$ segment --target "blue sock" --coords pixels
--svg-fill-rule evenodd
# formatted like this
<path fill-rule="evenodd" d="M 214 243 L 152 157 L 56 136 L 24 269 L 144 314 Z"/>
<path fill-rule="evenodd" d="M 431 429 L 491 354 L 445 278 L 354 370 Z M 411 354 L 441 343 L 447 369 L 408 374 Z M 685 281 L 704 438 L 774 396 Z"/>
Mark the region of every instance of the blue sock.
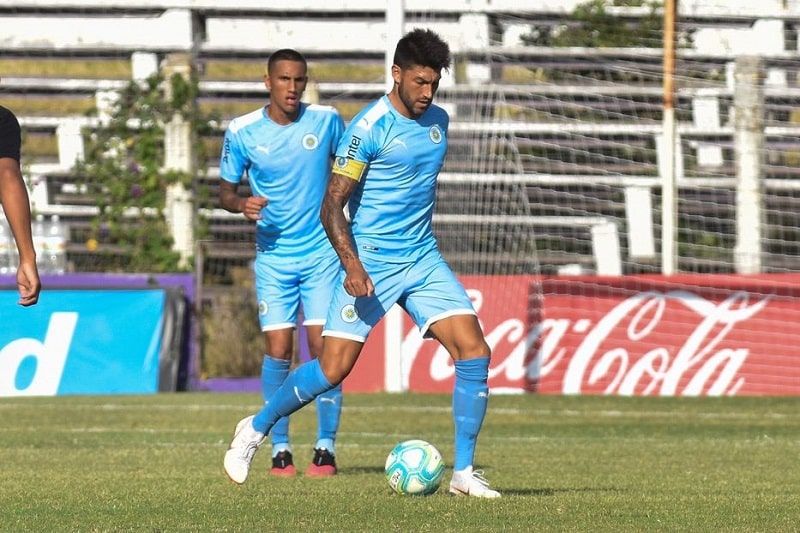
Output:
<path fill-rule="evenodd" d="M 318 421 L 318 438 L 315 448 L 325 448 L 333 455 L 335 455 L 334 443 L 339 425 L 342 406 L 342 383 L 321 394 L 316 398 L 316 402 Z"/>
<path fill-rule="evenodd" d="M 468 360 L 454 361 L 455 371 L 455 381 L 452 401 L 455 432 L 455 447 L 454 470 L 463 470 L 473 464 L 476 442 L 479 433 L 486 413 L 488 401 L 488 379 L 489 357 Z"/>
<path fill-rule="evenodd" d="M 270 400 L 253 419 L 254 428 L 267 434 L 281 417 L 288 416 L 308 403 L 315 399 L 315 397 L 332 388 L 332 386 L 325 377 L 317 360 L 314 359 L 301 365 L 288 375 L 281 386 L 275 392 Z"/>
<path fill-rule="evenodd" d="M 261 381 L 262 394 L 265 404 L 269 403 L 276 390 L 277 390 L 289 374 L 289 370 L 291 365 L 291 361 L 278 359 L 265 354 L 262 366 Z M 283 417 L 274 424 L 270 433 L 274 453 L 283 449 L 290 450 L 289 443 L 289 417 Z"/>

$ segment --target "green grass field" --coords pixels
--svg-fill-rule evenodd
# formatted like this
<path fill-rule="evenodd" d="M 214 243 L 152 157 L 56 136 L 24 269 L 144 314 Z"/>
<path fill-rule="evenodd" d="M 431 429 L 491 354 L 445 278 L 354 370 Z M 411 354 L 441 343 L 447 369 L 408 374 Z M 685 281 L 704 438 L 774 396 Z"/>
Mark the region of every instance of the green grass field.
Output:
<path fill-rule="evenodd" d="M 499 501 L 450 497 L 444 489 L 429 497 L 401 497 L 390 492 L 383 475 L 384 459 L 394 444 L 411 436 L 431 440 L 450 463 L 453 457 L 449 395 L 346 395 L 337 450 L 341 475 L 327 479 L 277 479 L 268 477 L 269 446 L 257 454 L 250 480 L 243 486 L 232 485 L 222 473 L 221 462 L 234 424 L 260 404 L 257 395 L 182 393 L 147 396 L 0 398 L 0 530 L 5 531 L 285 531 L 366 532 L 409 531 L 797 531 L 800 524 L 800 399 L 788 398 L 622 398 L 616 397 L 492 396 L 475 463 L 504 496 Z M 301 472 L 308 463 L 315 435 L 315 411 L 311 405 L 294 416 L 292 430 L 295 459 Z"/>

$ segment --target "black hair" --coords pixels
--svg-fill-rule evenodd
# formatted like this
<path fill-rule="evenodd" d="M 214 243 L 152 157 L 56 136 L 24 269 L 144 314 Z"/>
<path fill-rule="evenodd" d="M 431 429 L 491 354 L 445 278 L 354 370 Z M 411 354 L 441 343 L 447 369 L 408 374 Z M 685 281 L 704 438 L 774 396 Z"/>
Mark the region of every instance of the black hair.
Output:
<path fill-rule="evenodd" d="M 416 65 L 431 68 L 440 73 L 444 69 L 449 69 L 451 64 L 451 56 L 449 46 L 432 30 L 417 28 L 404 35 L 398 42 L 394 54 L 393 63 L 403 69 L 407 69 Z"/>
<path fill-rule="evenodd" d="M 287 60 L 299 62 L 303 64 L 303 66 L 307 68 L 307 63 L 305 57 L 299 52 L 293 49 L 280 49 L 272 53 L 269 58 L 267 64 L 268 71 L 272 69 L 275 63 L 282 60 Z"/>

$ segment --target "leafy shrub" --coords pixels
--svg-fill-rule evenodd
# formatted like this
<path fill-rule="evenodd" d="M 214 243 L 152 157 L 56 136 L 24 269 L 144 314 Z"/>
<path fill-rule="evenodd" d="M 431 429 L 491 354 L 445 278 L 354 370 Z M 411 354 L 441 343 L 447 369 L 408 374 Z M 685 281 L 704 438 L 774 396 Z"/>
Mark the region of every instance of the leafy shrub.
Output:
<path fill-rule="evenodd" d="M 190 123 L 196 169 L 204 171 L 209 157 L 203 144 L 196 139 L 211 131 L 215 118 L 200 114 L 196 105 L 198 85 L 196 76 L 185 77 L 175 73 L 166 83 L 161 74 L 155 74 L 142 83 L 131 82 L 118 94 L 107 117 L 102 117 L 97 128 L 84 130 L 85 157 L 76 167 L 80 189 L 98 207 L 98 214 L 92 219 L 86 247 L 98 255 L 98 270 L 153 273 L 182 271 L 179 253 L 172 249 L 173 241 L 164 212 L 167 191 L 170 186 L 180 184 L 193 193 L 193 200 L 196 206 L 205 192 L 197 187 L 194 173 L 164 169 L 165 155 L 165 125 L 177 116 Z M 195 235 L 204 233 L 204 220 L 195 219 Z M 99 117 L 99 111 L 95 108 L 91 114 Z"/>

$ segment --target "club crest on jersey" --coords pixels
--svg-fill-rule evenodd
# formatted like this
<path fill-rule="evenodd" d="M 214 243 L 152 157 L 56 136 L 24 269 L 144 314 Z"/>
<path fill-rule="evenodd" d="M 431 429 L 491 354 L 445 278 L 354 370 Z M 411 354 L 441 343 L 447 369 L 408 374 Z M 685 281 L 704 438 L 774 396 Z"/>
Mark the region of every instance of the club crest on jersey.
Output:
<path fill-rule="evenodd" d="M 269 306 L 268 303 L 264 300 L 260 300 L 258 303 L 258 312 L 260 316 L 266 316 L 269 310 Z"/>
<path fill-rule="evenodd" d="M 319 144 L 318 136 L 312 133 L 307 133 L 302 139 L 302 144 L 305 149 L 310 150 L 316 149 Z"/>
<path fill-rule="evenodd" d="M 438 125 L 433 125 L 429 131 L 429 137 L 432 142 L 436 144 L 441 143 L 443 137 L 442 132 Z"/>
<path fill-rule="evenodd" d="M 355 322 L 358 318 L 358 314 L 357 310 L 353 304 L 347 304 L 341 309 L 340 316 L 343 321 L 347 323 L 351 323 Z"/>

